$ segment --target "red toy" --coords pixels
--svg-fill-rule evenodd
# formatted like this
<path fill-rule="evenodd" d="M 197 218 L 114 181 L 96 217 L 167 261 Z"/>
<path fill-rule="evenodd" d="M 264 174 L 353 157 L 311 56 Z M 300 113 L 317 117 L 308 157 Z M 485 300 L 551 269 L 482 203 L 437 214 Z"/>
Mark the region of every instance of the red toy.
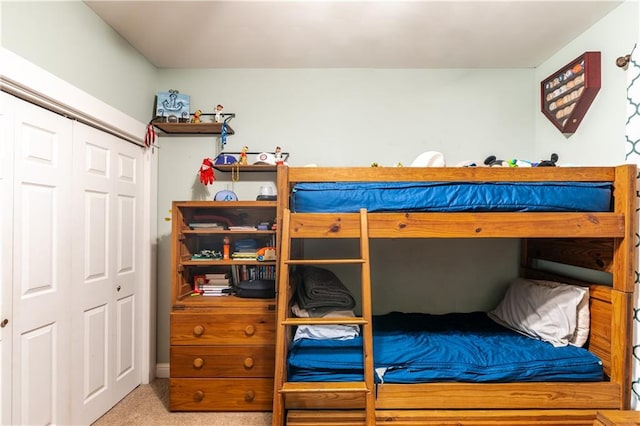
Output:
<path fill-rule="evenodd" d="M 213 168 L 213 160 L 210 158 L 204 158 L 199 170 L 200 179 L 201 183 L 205 185 L 212 184 L 215 179 Z"/>

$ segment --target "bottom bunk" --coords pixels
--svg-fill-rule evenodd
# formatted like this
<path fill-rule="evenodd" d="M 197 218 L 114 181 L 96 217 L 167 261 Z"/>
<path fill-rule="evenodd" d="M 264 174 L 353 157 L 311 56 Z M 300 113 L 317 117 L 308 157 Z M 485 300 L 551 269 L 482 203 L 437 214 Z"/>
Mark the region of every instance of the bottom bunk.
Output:
<path fill-rule="evenodd" d="M 387 417 L 380 410 L 398 410 L 397 414 L 409 410 L 426 410 L 420 415 L 429 416 L 447 410 L 551 410 L 589 410 L 587 417 L 602 409 L 619 410 L 628 409 L 629 400 L 626 355 L 619 350 L 627 350 L 628 320 L 631 314 L 632 293 L 620 292 L 607 285 L 594 284 L 582 286 L 557 283 L 549 280 L 515 279 L 501 303 L 490 313 L 479 312 L 437 315 L 398 313 L 376 316 L 373 322 L 373 348 L 376 373 L 375 406 L 378 419 Z M 362 380 L 362 343 L 359 337 L 341 339 L 336 333 L 329 339 L 294 338 L 290 345 L 287 366 L 288 382 L 317 382 L 320 390 L 325 382 Z M 285 406 L 291 414 L 304 409 L 343 410 L 364 408 L 364 396 L 360 394 L 334 394 L 323 392 L 285 394 Z M 529 317 L 529 332 L 544 331 L 551 335 L 534 338 L 505 324 L 520 317 Z M 308 326 L 302 333 L 305 337 L 327 334 L 326 328 L 335 326 Z M 302 412 L 295 415 L 306 417 L 316 415 Z M 320 328 L 316 334 L 311 327 Z M 577 339 L 570 344 L 564 340 Z"/>
<path fill-rule="evenodd" d="M 415 410 L 376 410 L 376 425 L 411 426 L 441 426 L 482 425 L 511 426 L 515 425 L 548 426 L 568 425 L 579 426 L 609 426 L 636 425 L 640 424 L 640 412 L 634 411 L 606 410 L 502 410 L 498 411 L 476 410 L 457 411 L 453 410 L 433 410 L 429 411 Z M 293 410 L 288 413 L 287 426 L 359 426 L 365 424 L 365 417 L 363 411 L 337 410 Z"/>

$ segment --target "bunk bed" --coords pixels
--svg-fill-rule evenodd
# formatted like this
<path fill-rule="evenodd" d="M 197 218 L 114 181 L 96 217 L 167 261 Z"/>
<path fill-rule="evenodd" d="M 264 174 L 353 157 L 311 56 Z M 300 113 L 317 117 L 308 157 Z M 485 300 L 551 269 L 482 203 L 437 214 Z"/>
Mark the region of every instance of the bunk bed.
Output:
<path fill-rule="evenodd" d="M 325 384 L 329 381 L 358 380 L 334 375 L 327 378 L 310 378 L 313 372 L 296 370 L 294 356 L 317 349 L 318 341 L 306 346 L 292 340 L 296 322 L 288 320 L 297 283 L 283 268 L 292 268 L 291 264 L 281 260 L 278 284 L 278 313 L 273 425 L 337 424 L 591 424 L 600 410 L 629 410 L 630 399 L 632 311 L 636 257 L 636 165 L 623 165 L 612 167 L 488 168 L 483 167 L 403 168 L 333 168 L 278 167 L 278 224 L 281 228 L 281 248 L 291 250 L 292 242 L 310 238 L 517 238 L 521 239 L 520 280 L 558 283 L 578 289 L 583 288 L 588 296 L 587 337 L 574 348 L 597 360 L 598 367 L 583 376 L 518 378 L 494 377 L 478 380 L 433 375 L 415 379 L 375 377 L 375 386 L 369 380 L 366 392 L 341 392 Z M 362 323 L 372 322 L 374 351 L 365 353 L 357 376 L 376 363 L 376 339 L 408 318 L 413 325 L 421 321 L 406 313 L 371 318 L 371 306 L 360 307 L 370 315 Z M 611 283 L 589 282 L 537 268 L 541 260 L 610 273 Z M 442 316 L 448 323 L 475 323 L 481 333 L 497 325 L 476 311 L 470 318 L 455 314 Z M 304 380 L 308 385 L 296 392 L 284 392 L 288 383 Z M 363 344 L 355 340 L 339 343 L 359 353 Z M 327 365 L 340 365 L 334 357 Z M 326 352 L 335 357 L 334 346 Z M 506 331 L 498 326 L 498 334 Z"/>

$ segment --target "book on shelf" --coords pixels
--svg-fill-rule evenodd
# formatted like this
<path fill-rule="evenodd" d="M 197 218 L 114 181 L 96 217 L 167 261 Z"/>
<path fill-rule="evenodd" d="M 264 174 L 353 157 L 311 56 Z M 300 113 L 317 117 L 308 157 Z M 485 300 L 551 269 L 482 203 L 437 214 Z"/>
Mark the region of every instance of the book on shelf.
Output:
<path fill-rule="evenodd" d="M 218 285 L 204 284 L 199 287 L 201 290 L 220 291 L 227 290 L 231 288 L 230 284 L 224 285 Z"/>
<path fill-rule="evenodd" d="M 201 223 L 197 222 L 199 223 L 190 223 L 188 224 L 191 229 L 219 229 L 223 230 L 226 229 L 224 224 L 216 223 Z"/>
<path fill-rule="evenodd" d="M 243 260 L 241 259 L 250 260 L 254 260 L 258 257 L 256 252 L 235 252 L 231 254 L 232 259 Z"/>
<path fill-rule="evenodd" d="M 215 297 L 228 296 L 232 293 L 214 293 L 206 292 L 206 291 L 202 293 L 202 296 L 209 297 Z"/>
<path fill-rule="evenodd" d="M 230 226 L 227 228 L 231 231 L 255 231 L 257 228 L 254 226 Z"/>
<path fill-rule="evenodd" d="M 234 277 L 234 282 L 236 285 L 241 281 L 264 280 L 275 280 L 276 274 L 276 270 L 274 265 L 262 265 L 258 266 L 248 265 L 236 265 L 233 269 Z"/>
<path fill-rule="evenodd" d="M 229 285 L 231 282 L 230 278 L 224 278 L 220 279 L 210 279 L 206 280 L 206 284 L 209 285 Z"/>
<path fill-rule="evenodd" d="M 208 280 L 215 279 L 220 279 L 229 278 L 229 273 L 227 272 L 222 272 L 218 273 L 208 273 L 204 274 L 206 279 Z"/>

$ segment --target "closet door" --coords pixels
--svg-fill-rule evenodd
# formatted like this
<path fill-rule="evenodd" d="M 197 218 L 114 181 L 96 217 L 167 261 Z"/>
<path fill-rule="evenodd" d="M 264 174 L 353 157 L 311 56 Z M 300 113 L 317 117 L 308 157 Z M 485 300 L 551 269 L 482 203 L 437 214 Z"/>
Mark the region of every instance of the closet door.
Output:
<path fill-rule="evenodd" d="M 13 325 L 13 320 L 11 316 L 12 262 L 12 243 L 13 169 L 13 97 L 0 91 L 0 142 L 0 210 L 0 425 L 11 425 L 11 332 Z"/>
<path fill-rule="evenodd" d="M 89 424 L 102 415 L 140 383 L 141 349 L 141 325 L 140 308 L 142 244 L 142 152 L 141 148 L 108 134 L 79 123 L 74 123 L 74 181 L 76 186 L 72 214 L 74 227 L 73 264 L 72 321 L 74 325 L 72 344 L 73 364 L 72 376 L 73 391 L 72 423 L 77 424 Z"/>
<path fill-rule="evenodd" d="M 71 188 L 72 128 L 70 120 L 26 102 L 16 100 L 14 112 L 13 226 L 12 353 L 12 424 L 34 425 L 53 424 L 69 424 L 70 374 L 71 367 L 69 354 L 71 329 L 69 306 L 71 293 Z"/>

